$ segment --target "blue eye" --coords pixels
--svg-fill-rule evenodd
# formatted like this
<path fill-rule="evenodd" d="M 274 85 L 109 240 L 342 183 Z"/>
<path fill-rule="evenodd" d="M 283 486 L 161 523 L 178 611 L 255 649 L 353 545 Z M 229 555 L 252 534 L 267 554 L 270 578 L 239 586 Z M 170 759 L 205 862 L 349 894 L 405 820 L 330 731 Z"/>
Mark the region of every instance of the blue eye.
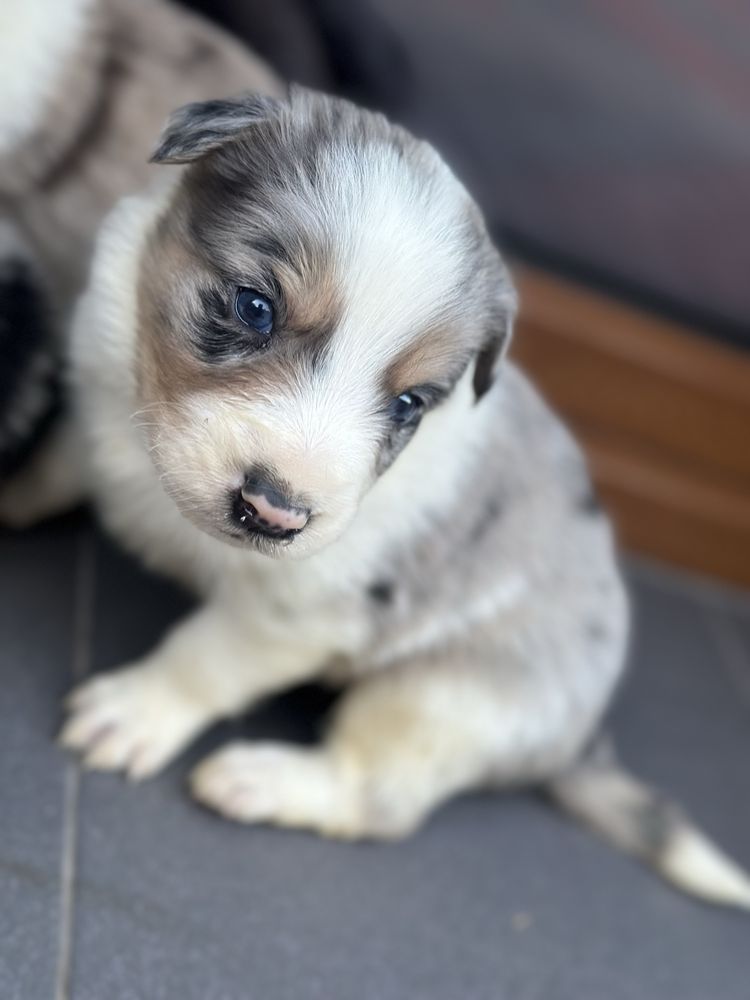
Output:
<path fill-rule="evenodd" d="M 237 293 L 235 301 L 235 311 L 237 316 L 242 323 L 258 333 L 264 335 L 270 334 L 273 328 L 274 316 L 273 307 L 266 298 L 254 290 L 246 288 L 240 288 Z"/>
<path fill-rule="evenodd" d="M 391 420 L 395 423 L 401 425 L 405 425 L 412 422 L 420 416 L 424 406 L 424 402 L 419 396 L 412 392 L 405 392 L 393 399 L 389 405 L 389 415 Z"/>

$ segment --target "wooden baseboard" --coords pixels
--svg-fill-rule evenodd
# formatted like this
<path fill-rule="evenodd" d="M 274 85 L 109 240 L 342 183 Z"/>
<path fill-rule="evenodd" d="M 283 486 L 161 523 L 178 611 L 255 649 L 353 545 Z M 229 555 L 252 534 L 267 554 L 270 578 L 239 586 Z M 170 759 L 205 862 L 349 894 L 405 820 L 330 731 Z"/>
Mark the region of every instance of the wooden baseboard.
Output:
<path fill-rule="evenodd" d="M 624 547 L 744 586 L 750 586 L 750 354 L 721 345 L 691 330 L 525 266 L 514 269 L 522 303 L 513 354 L 577 434 L 587 452 L 594 479 L 612 515 Z"/>

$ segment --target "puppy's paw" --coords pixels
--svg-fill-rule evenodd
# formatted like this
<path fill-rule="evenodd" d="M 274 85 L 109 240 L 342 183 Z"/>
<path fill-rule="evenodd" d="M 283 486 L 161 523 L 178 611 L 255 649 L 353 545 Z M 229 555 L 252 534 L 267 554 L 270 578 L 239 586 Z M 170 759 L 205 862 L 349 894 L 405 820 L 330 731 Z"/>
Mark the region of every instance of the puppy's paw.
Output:
<path fill-rule="evenodd" d="M 198 801 L 229 819 L 247 823 L 272 823 L 277 825 L 311 829 L 328 836 L 351 837 L 356 835 L 346 781 L 323 753 L 281 744 L 265 744 L 235 743 L 211 755 L 193 771 L 190 781 L 192 794 Z"/>
<path fill-rule="evenodd" d="M 163 676 L 151 667 L 136 666 L 94 678 L 72 692 L 65 703 L 70 715 L 58 738 L 61 745 L 82 755 L 85 767 L 100 770 L 122 770 L 132 780 L 140 780 L 153 775 L 171 761 L 208 720 L 201 707 L 184 696 Z"/>

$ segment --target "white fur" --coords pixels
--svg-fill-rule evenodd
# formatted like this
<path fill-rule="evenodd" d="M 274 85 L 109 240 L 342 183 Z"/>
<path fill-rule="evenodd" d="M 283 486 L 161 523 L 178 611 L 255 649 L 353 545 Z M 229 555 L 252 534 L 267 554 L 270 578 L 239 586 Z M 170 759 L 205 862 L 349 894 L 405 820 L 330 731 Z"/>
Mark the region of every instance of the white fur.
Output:
<path fill-rule="evenodd" d="M 4 0 L 0 6 L 0 155 L 10 152 L 39 127 L 71 57 L 81 40 L 94 0 Z"/>
<path fill-rule="evenodd" d="M 375 657 L 375 662 L 380 665 L 419 655 L 443 647 L 452 640 L 466 634 L 467 630 L 513 612 L 529 595 L 529 581 L 516 570 L 501 574 L 493 586 L 467 608 L 462 608 L 452 615 L 444 616 L 431 616 L 403 639 L 394 643 L 385 642 Z"/>
<path fill-rule="evenodd" d="M 685 891 L 713 902 L 750 910 L 750 877 L 739 866 L 698 831 L 687 826 L 677 833 L 661 863 L 661 870 L 664 875 Z"/>
<path fill-rule="evenodd" d="M 371 379 L 413 339 L 414 332 L 449 315 L 456 302 L 463 275 L 459 263 L 467 266 L 460 242 L 461 222 L 469 199 L 465 191 L 433 153 L 435 171 L 427 188 L 423 177 L 406 173 L 394 151 L 387 149 L 372 157 L 364 179 L 360 170 L 347 170 L 347 163 L 337 162 L 331 172 L 345 189 L 329 196 L 330 204 L 337 210 L 344 209 L 344 217 L 331 220 L 330 228 L 336 235 L 337 272 L 348 308 L 335 343 L 336 363 L 344 371 L 355 369 L 366 393 L 371 389 Z"/>

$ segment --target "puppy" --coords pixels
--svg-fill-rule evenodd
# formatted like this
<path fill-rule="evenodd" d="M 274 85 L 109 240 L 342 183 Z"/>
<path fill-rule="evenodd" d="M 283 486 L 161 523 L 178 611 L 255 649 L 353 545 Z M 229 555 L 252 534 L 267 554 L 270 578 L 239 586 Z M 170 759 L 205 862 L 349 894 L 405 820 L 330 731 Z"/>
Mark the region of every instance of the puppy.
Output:
<path fill-rule="evenodd" d="M 200 765 L 191 781 L 197 799 L 233 819 L 309 828 L 331 836 L 392 838 L 406 835 L 445 799 L 472 786 L 536 784 L 618 846 L 647 860 L 669 879 L 704 898 L 748 906 L 750 887 L 744 874 L 656 796 L 589 747 L 623 667 L 628 613 L 606 519 L 594 501 L 583 461 L 571 438 L 504 356 L 516 303 L 508 276 L 467 193 L 429 147 L 352 105 L 296 91 L 286 102 L 253 97 L 188 106 L 171 118 L 148 168 L 144 145 L 171 106 L 246 88 L 278 97 L 282 89 L 264 66 L 214 29 L 157 0 L 28 0 L 0 30 L 0 203 L 36 253 L 35 271 L 64 337 L 69 311 L 87 273 L 93 236 L 102 218 L 122 194 L 147 186 L 146 193 L 121 202 L 102 229 L 89 289 L 77 311 L 72 356 L 79 414 L 0 497 L 1 519 L 21 525 L 64 507 L 88 491 L 114 533 L 149 564 L 195 588 L 205 603 L 145 660 L 91 681 L 73 694 L 62 740 L 94 766 L 143 778 L 156 772 L 216 718 L 245 710 L 261 697 L 313 676 L 348 685 L 323 745 L 313 750 L 275 744 L 230 746 Z"/>
<path fill-rule="evenodd" d="M 432 149 L 385 120 L 340 101 L 293 89 L 287 101 L 250 96 L 183 107 L 171 117 L 151 159 L 184 166 L 157 188 L 123 201 L 106 222 L 98 243 L 91 284 L 77 311 L 72 355 L 92 491 L 110 530 L 147 564 L 193 587 L 204 603 L 145 659 L 91 680 L 72 694 L 61 740 L 94 767 L 143 779 L 159 771 L 207 726 L 295 683 L 322 676 L 347 685 L 323 743 L 313 748 L 274 743 L 236 743 L 208 757 L 191 776 L 192 792 L 201 803 L 235 820 L 299 827 L 342 838 L 398 838 L 410 833 L 444 800 L 473 786 L 539 785 L 569 811 L 691 893 L 721 902 L 750 906 L 750 881 L 678 813 L 590 746 L 623 668 L 629 614 L 607 520 L 595 502 L 582 454 L 514 365 L 504 360 L 516 307 L 512 283 L 471 198 Z"/>
<path fill-rule="evenodd" d="M 56 396 L 49 383 L 49 368 L 59 368 L 62 342 L 66 339 L 73 304 L 85 285 L 96 229 L 119 198 L 146 185 L 157 168 L 147 163 L 150 147 L 169 110 L 186 101 L 211 98 L 248 88 L 264 93 L 282 95 L 282 85 L 258 58 L 208 23 L 163 0 L 26 0 L 0 5 L 0 353 L 5 361 L 2 380 L 6 402 L 0 413 L 0 477 L 10 473 L 49 424 Z M 55 506 L 75 500 L 80 476 L 66 423 L 58 421 L 37 457 L 17 481 L 7 482 L 0 504 L 2 518 L 19 526 L 54 512 Z M 47 492 L 32 487 L 35 474 L 41 486 L 54 470 L 54 488 Z M 34 305 L 19 322 L 16 307 L 20 297 Z"/>

